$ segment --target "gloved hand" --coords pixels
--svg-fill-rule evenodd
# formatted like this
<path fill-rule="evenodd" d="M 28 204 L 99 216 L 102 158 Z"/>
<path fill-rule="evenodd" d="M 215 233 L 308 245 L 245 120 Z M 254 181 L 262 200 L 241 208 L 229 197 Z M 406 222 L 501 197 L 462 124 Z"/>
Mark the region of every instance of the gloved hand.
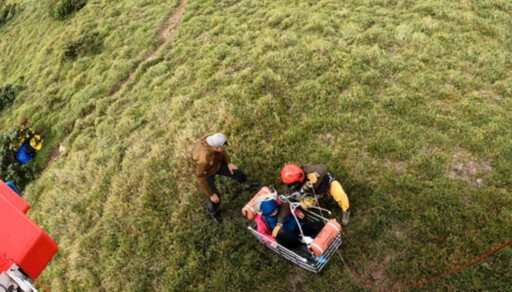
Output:
<path fill-rule="evenodd" d="M 307 175 L 307 177 L 308 181 L 312 184 L 315 184 L 317 182 L 318 178 L 317 174 L 315 173 L 311 173 Z"/>
<path fill-rule="evenodd" d="M 316 203 L 314 199 L 309 197 L 300 201 L 301 203 L 301 205 L 300 205 L 303 209 L 307 209 L 311 206 L 315 206 L 315 202 Z"/>
<path fill-rule="evenodd" d="M 318 181 L 318 177 L 319 175 L 315 172 L 307 175 L 307 179 L 306 186 L 311 189 L 312 189 L 314 184 Z"/>
<path fill-rule="evenodd" d="M 279 232 L 282 227 L 282 224 L 278 223 L 274 229 L 273 228 L 272 235 L 275 239 L 276 238 Z"/>
<path fill-rule="evenodd" d="M 303 236 L 301 241 L 303 241 L 301 242 L 307 245 L 309 245 L 314 241 L 313 238 L 312 238 L 308 236 Z"/>

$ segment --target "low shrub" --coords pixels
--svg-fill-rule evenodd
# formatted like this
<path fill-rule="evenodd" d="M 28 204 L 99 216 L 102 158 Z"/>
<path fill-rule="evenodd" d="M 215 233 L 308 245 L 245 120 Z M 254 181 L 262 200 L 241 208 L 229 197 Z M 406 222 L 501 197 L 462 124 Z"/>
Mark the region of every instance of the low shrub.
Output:
<path fill-rule="evenodd" d="M 15 85 L 8 84 L 0 88 L 0 111 L 4 109 L 6 107 L 12 104 L 22 87 Z"/>
<path fill-rule="evenodd" d="M 25 143 L 31 144 L 33 138 L 37 136 L 37 139 L 42 143 L 38 134 L 28 126 L 28 122 L 25 118 L 21 125 L 13 127 L 9 132 L 0 136 L 0 179 L 4 181 L 12 181 L 17 186 L 19 190 L 23 190 L 27 184 L 33 180 L 35 176 L 35 168 L 34 163 L 29 163 L 23 164 L 19 162 L 16 155 L 21 146 Z M 32 156 L 33 158 L 35 156 L 36 150 L 31 148 Z M 35 148 L 40 149 L 40 146 Z"/>
<path fill-rule="evenodd" d="M 0 0 L 0 26 L 4 24 L 10 19 L 13 17 L 17 10 L 19 6 L 20 5 L 16 3 L 10 4 L 5 4 L 6 0 Z"/>
<path fill-rule="evenodd" d="M 58 20 L 63 20 L 73 13 L 83 8 L 86 4 L 88 0 L 50 0 L 49 3 L 50 3 L 49 10 L 52 17 Z"/>
<path fill-rule="evenodd" d="M 102 39 L 98 32 L 90 32 L 81 34 L 78 38 L 65 44 L 62 51 L 62 59 L 73 59 L 90 54 L 94 54 L 98 52 L 102 44 Z"/>

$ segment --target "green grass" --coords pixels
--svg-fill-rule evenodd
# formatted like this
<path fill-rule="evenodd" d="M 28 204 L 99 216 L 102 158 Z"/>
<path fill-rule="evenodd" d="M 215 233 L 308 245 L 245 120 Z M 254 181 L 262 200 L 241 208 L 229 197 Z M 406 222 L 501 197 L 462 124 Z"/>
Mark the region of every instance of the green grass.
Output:
<path fill-rule="evenodd" d="M 231 160 L 256 180 L 279 186 L 279 169 L 286 163 L 324 163 L 339 177 L 351 200 L 354 215 L 339 253 L 365 283 L 377 287 L 400 286 L 433 277 L 467 263 L 510 239 L 512 188 L 512 101 L 512 43 L 511 4 L 505 0 L 459 1 L 323 1 L 187 0 L 176 39 L 162 47 L 153 61 L 144 61 L 158 45 L 157 34 L 178 1 L 92 1 L 66 21 L 52 20 L 44 1 L 25 0 L 14 17 L 0 27 L 1 44 L 0 84 L 15 83 L 23 75 L 26 87 L 0 117 L 0 125 L 5 131 L 27 116 L 45 138 L 44 150 L 35 161 L 42 173 L 24 192 L 33 209 L 28 214 L 60 244 L 59 252 L 39 279 L 54 291 L 217 291 L 264 290 L 289 291 L 364 290 L 362 284 L 352 279 L 336 256 L 319 276 L 297 268 L 257 243 L 245 228 L 239 209 L 253 196 L 231 184 L 223 187 L 225 228 L 214 227 L 202 212 L 202 204 L 189 195 L 197 189 L 188 160 L 192 143 L 208 131 L 222 131 L 229 136 Z M 472 267 L 416 290 L 510 290 L 512 250 L 508 247 Z M 102 42 L 99 48 L 70 60 L 61 58 L 64 46 L 97 31 Z M 53 151 L 62 143 L 67 150 L 45 169 Z M 134 79 L 118 94 L 113 94 L 135 69 Z M 321 203 L 341 215 L 334 202 L 325 201 Z"/>

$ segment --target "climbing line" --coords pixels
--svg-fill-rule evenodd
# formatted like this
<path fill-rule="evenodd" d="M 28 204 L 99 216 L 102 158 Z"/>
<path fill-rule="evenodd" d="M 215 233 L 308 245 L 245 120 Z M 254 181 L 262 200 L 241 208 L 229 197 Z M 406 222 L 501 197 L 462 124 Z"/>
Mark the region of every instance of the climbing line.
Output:
<path fill-rule="evenodd" d="M 35 282 L 36 284 L 43 288 L 43 290 L 45 290 L 47 292 L 51 292 L 51 290 L 50 290 L 40 282 L 36 279 Z"/>
<path fill-rule="evenodd" d="M 380 288 L 376 287 L 366 284 L 364 284 L 362 280 L 356 276 L 346 263 L 341 255 L 338 249 L 338 254 L 345 267 L 348 272 L 350 277 L 357 282 L 359 282 L 366 288 L 379 291 L 393 291 L 411 288 L 421 286 L 441 279 L 455 273 L 476 263 L 488 257 L 509 245 L 512 244 L 512 239 L 511 239 L 500 246 L 476 259 L 469 262 L 462 266 L 445 273 L 433 278 L 405 286 L 396 287 Z"/>
<path fill-rule="evenodd" d="M 16 262 L 13 258 L 7 257 L 6 258 L 5 254 L 0 254 L 2 261 L 16 263 Z M 47 292 L 51 292 L 50 290 L 36 279 L 35 278 L 34 282 L 44 289 Z M 7 291 L 11 291 L 6 289 L 5 289 Z"/>

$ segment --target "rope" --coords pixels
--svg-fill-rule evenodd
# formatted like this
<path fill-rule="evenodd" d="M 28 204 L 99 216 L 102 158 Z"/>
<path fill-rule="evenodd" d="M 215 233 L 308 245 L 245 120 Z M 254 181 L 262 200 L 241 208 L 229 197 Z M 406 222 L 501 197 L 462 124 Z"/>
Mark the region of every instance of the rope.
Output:
<path fill-rule="evenodd" d="M 40 282 L 36 279 L 35 282 L 37 284 L 41 287 L 47 292 L 51 292 L 51 290 L 50 290 Z"/>
<path fill-rule="evenodd" d="M 377 288 L 370 285 L 364 284 L 360 279 L 355 276 L 353 272 L 348 266 L 341 255 L 339 251 L 337 251 L 340 258 L 352 279 L 356 281 L 361 283 L 366 288 L 375 290 L 380 291 L 393 291 L 411 288 L 421 286 L 441 279 L 455 273 L 476 263 L 488 257 L 509 245 L 512 244 L 512 238 L 497 248 L 478 258 L 471 261 L 460 267 L 425 281 L 419 282 L 405 286 L 395 287 L 381 288 Z"/>
<path fill-rule="evenodd" d="M 47 292 L 51 292 L 51 290 L 50 290 L 36 279 L 36 280 L 33 281 L 41 287 Z M 3 254 L 2 253 L 1 257 L 3 260 L 10 261 L 13 263 L 17 263 L 16 262 L 13 258 L 9 258 L 7 257 Z M 3 289 L 3 286 L 2 287 Z"/>
<path fill-rule="evenodd" d="M 319 203 L 317 195 L 313 185 L 312 184 L 311 188 L 313 192 L 314 196 L 317 206 L 320 206 Z M 323 218 L 324 216 L 322 210 L 320 208 L 320 214 Z"/>

